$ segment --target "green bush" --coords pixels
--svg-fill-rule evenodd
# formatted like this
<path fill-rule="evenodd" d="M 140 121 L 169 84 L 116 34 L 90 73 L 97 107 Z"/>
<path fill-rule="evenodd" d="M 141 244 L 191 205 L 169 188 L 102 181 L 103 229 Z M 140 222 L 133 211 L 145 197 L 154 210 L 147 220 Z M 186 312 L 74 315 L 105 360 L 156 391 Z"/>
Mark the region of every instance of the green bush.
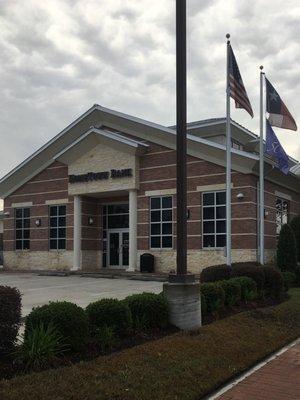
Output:
<path fill-rule="evenodd" d="M 277 300 L 281 299 L 284 291 L 284 283 L 282 275 L 280 271 L 276 268 L 269 266 L 261 266 L 262 270 L 264 274 L 265 279 L 264 286 L 264 293 L 265 297 L 269 297 Z"/>
<path fill-rule="evenodd" d="M 218 283 L 222 288 L 224 290 L 225 296 L 225 305 L 230 307 L 231 306 L 237 305 L 241 300 L 241 286 L 239 282 L 234 279 L 231 279 L 227 280 L 219 281 Z"/>
<path fill-rule="evenodd" d="M 201 313 L 202 317 L 208 314 L 207 309 L 206 299 L 202 291 L 201 292 Z"/>
<path fill-rule="evenodd" d="M 290 225 L 294 233 L 296 242 L 297 252 L 297 259 L 299 263 L 300 261 L 300 215 L 295 216 L 290 223 Z"/>
<path fill-rule="evenodd" d="M 300 286 L 300 266 L 298 266 L 295 268 L 296 282 L 296 286 Z"/>
<path fill-rule="evenodd" d="M 128 306 L 131 312 L 134 330 L 141 331 L 152 329 L 161 329 L 165 328 L 168 324 L 168 304 L 166 299 L 164 295 L 160 294 L 148 293 L 145 292 L 141 294 L 135 294 L 127 297 L 124 301 Z"/>
<path fill-rule="evenodd" d="M 61 336 L 64 342 L 64 344 L 74 351 L 81 350 L 85 344 L 88 336 L 88 319 L 83 309 L 75 304 L 65 301 L 61 302 L 50 302 L 50 303 L 33 309 L 26 319 L 25 332 L 25 340 L 32 330 L 43 324 L 46 329 L 49 325 L 53 325 Z"/>
<path fill-rule="evenodd" d="M 289 271 L 294 272 L 297 265 L 297 252 L 296 241 L 293 229 L 288 224 L 284 224 L 281 229 L 278 241 L 277 248 L 277 265 L 281 271 L 285 270 Z"/>
<path fill-rule="evenodd" d="M 0 286 L 0 355 L 10 352 L 13 347 L 15 343 L 18 332 L 21 322 L 21 295 L 18 289 L 6 286 Z"/>
<path fill-rule="evenodd" d="M 38 370 L 53 366 L 58 357 L 68 348 L 63 344 L 63 339 L 58 330 L 51 324 L 49 324 L 45 327 L 42 323 L 30 330 L 25 337 L 23 342 L 19 348 L 16 355 L 18 359 L 26 370 L 32 369 L 34 370 Z"/>
<path fill-rule="evenodd" d="M 213 282 L 217 281 L 226 280 L 230 278 L 230 268 L 226 265 L 215 265 L 217 266 L 212 266 L 205 268 L 201 271 L 200 277 L 200 281 L 204 283 L 205 282 Z"/>
<path fill-rule="evenodd" d="M 257 287 L 258 295 L 262 295 L 264 287 L 265 276 L 264 275 L 262 268 L 254 263 L 241 263 L 233 264 L 232 269 L 232 277 L 238 277 L 243 276 L 248 277 L 252 279 L 256 282 Z"/>
<path fill-rule="evenodd" d="M 95 302 L 89 304 L 86 308 L 86 312 L 89 322 L 90 330 L 92 335 L 96 335 L 105 327 L 111 328 L 117 336 L 123 336 L 129 333 L 132 323 L 131 315 L 130 310 L 127 304 L 123 301 L 115 299 L 102 299 Z"/>
<path fill-rule="evenodd" d="M 116 336 L 112 327 L 104 326 L 102 328 L 98 329 L 95 338 L 97 342 L 100 347 L 102 352 L 109 351 L 111 351 L 113 347 L 117 342 L 117 340 Z"/>
<path fill-rule="evenodd" d="M 223 288 L 217 283 L 213 283 L 207 282 L 209 283 L 202 283 L 200 288 L 201 292 L 201 296 L 203 296 L 205 300 L 206 308 L 206 314 L 214 314 L 221 310 L 224 306 L 225 298 L 225 294 Z"/>
<path fill-rule="evenodd" d="M 257 285 L 255 281 L 251 278 L 247 277 L 238 277 L 234 278 L 231 278 L 231 281 L 235 281 L 239 283 L 241 288 L 241 297 L 242 301 L 247 302 L 255 300 L 258 296 L 257 289 Z"/>
<path fill-rule="evenodd" d="M 282 271 L 282 274 L 284 282 L 284 286 L 286 291 L 290 288 L 296 284 L 297 277 L 295 273 L 288 271 Z"/>

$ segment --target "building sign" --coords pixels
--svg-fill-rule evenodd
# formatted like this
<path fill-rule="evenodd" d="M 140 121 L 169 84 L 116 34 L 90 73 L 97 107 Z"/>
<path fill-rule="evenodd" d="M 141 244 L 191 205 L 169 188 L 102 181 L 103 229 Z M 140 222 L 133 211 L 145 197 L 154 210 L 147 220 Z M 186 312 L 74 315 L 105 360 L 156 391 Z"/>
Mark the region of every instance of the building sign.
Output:
<path fill-rule="evenodd" d="M 89 172 L 85 174 L 77 175 L 69 175 L 69 182 L 72 183 L 87 182 L 105 180 L 118 178 L 131 177 L 133 176 L 132 169 L 119 169 L 121 170 L 112 169 L 111 171 L 99 172 Z"/>

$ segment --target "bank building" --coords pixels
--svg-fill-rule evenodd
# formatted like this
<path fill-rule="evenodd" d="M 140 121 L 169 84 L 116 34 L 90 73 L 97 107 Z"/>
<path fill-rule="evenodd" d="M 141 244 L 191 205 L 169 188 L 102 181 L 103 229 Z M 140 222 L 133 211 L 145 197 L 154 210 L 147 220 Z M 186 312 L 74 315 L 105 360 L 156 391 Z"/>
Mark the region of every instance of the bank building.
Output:
<path fill-rule="evenodd" d="M 167 273 L 175 269 L 176 255 L 176 128 L 163 126 L 96 105 L 95 105 L 0 180 L 0 198 L 4 199 L 3 226 L 3 267 L 8 270 L 54 270 L 99 271 L 106 269 L 139 271 L 141 256 L 145 254 L 153 254 L 155 273 Z M 226 163 L 225 132 L 226 128 L 225 117 L 188 123 L 187 153 L 188 186 L 187 190 L 188 268 L 190 272 L 198 273 L 206 266 L 225 263 L 226 227 L 225 167 Z M 258 168 L 257 135 L 231 120 L 232 143 L 232 261 L 253 261 L 258 259 Z M 274 259 L 278 234 L 282 225 L 300 212 L 300 170 L 296 160 L 290 158 L 290 172 L 287 176 L 279 171 L 274 160 L 265 157 L 265 252 L 267 262 Z"/>

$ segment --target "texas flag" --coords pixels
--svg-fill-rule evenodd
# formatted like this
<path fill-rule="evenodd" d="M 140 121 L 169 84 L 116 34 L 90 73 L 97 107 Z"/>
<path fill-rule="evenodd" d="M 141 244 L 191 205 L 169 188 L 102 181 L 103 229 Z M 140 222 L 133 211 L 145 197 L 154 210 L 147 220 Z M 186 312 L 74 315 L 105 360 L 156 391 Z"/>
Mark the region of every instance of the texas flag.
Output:
<path fill-rule="evenodd" d="M 268 121 L 267 119 L 266 121 L 266 141 L 265 152 L 276 160 L 278 168 L 285 174 L 287 175 L 289 172 L 289 158 L 285 152 L 278 139 L 276 135 Z"/>
<path fill-rule="evenodd" d="M 266 107 L 269 114 L 269 118 L 268 118 L 270 125 L 282 128 L 296 131 L 297 127 L 296 123 L 294 119 L 277 92 L 270 82 L 266 78 Z"/>

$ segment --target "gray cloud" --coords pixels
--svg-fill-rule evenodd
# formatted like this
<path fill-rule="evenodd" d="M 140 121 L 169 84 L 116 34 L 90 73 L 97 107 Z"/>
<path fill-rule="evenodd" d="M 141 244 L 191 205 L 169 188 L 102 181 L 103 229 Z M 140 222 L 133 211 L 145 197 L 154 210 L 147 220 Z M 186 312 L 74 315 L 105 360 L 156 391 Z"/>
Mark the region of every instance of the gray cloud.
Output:
<path fill-rule="evenodd" d="M 163 124 L 175 124 L 175 0 L 133 0 L 97 1 L 52 0 L 46 3 L 35 0 L 2 0 L 0 7 L 0 114 L 0 129 L 1 145 L 0 172 L 1 176 L 43 144 L 92 105 L 96 103 Z M 188 113 L 190 121 L 225 115 L 225 34 L 230 31 L 233 46 L 256 116 L 252 121 L 244 111 L 232 109 L 232 117 L 245 126 L 257 132 L 259 99 L 258 91 L 259 65 L 263 64 L 269 77 L 300 124 L 299 76 L 298 67 L 300 60 L 300 9 L 298 0 L 286 0 L 283 9 L 281 0 L 270 1 L 266 10 L 266 1 L 230 0 L 226 2 L 220 0 L 189 0 L 188 5 Z M 277 130 L 279 137 L 287 151 L 295 158 L 300 158 L 300 134 Z"/>

